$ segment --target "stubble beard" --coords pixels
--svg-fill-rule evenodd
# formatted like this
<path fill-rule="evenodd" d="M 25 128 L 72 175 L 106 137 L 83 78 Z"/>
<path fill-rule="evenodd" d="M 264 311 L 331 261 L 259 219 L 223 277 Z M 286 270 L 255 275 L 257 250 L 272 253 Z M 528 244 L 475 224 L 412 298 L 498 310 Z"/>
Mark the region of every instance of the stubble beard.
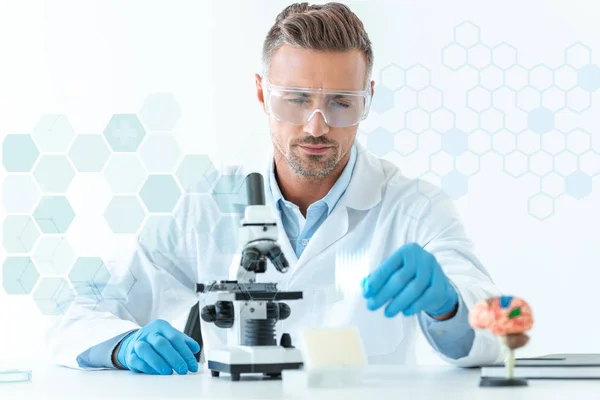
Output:
<path fill-rule="evenodd" d="M 290 149 L 286 158 L 293 171 L 298 175 L 309 178 L 318 179 L 328 176 L 335 168 L 338 162 L 338 150 L 335 146 L 331 148 L 331 154 L 327 155 L 309 155 L 311 154 L 300 155 L 297 147 L 293 146 Z"/>

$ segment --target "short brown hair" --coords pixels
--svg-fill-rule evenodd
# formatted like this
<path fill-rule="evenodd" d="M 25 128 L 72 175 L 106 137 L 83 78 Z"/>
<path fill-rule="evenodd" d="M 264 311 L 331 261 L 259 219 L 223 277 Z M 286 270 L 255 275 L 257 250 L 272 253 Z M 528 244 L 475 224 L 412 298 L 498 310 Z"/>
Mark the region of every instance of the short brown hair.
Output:
<path fill-rule="evenodd" d="M 277 16 L 274 24 L 270 29 L 264 41 L 262 55 L 263 63 L 266 73 L 272 55 L 280 46 L 285 45 L 306 49 L 325 51 L 339 51 L 360 50 L 364 53 L 367 64 L 367 78 L 371 76 L 373 65 L 373 52 L 370 40 L 362 22 L 346 5 L 336 2 L 314 5 L 305 2 L 289 5 Z"/>

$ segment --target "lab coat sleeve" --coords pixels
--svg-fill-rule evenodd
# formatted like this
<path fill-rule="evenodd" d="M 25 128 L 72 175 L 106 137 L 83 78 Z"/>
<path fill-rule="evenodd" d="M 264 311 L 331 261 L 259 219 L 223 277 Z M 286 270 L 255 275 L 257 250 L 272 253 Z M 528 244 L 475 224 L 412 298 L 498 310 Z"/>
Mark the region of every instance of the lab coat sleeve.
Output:
<path fill-rule="evenodd" d="M 438 352 L 451 359 L 456 359 L 466 357 L 469 353 L 472 347 L 475 333 L 468 323 L 468 311 L 463 299 L 459 295 L 459 302 L 456 314 L 452 318 L 443 321 L 439 321 L 429 316 L 425 313 L 420 313 L 418 317 L 424 333 L 429 342 L 434 348 Z"/>
<path fill-rule="evenodd" d="M 119 335 L 104 342 L 90 348 L 77 357 L 77 363 L 82 368 L 107 368 L 111 369 L 117 367 L 113 364 L 111 355 L 113 351 L 122 339 L 134 331 L 133 330 Z"/>
<path fill-rule="evenodd" d="M 489 297 L 501 295 L 501 291 L 494 283 L 490 275 L 475 254 L 473 243 L 467 236 L 457 209 L 451 199 L 436 187 L 426 189 L 421 185 L 422 198 L 427 200 L 414 222 L 415 241 L 422 245 L 424 249 L 434 255 L 448 278 L 458 291 L 462 306 L 460 315 L 455 315 L 452 321 L 444 321 L 449 335 L 460 337 L 465 342 L 457 342 L 455 346 L 468 344 L 469 328 L 467 313 L 476 303 Z M 487 330 L 474 330 L 472 344 L 467 354 L 460 354 L 459 350 L 455 349 L 457 357 L 452 357 L 453 354 L 438 346 L 440 337 L 429 334 L 430 329 L 436 329 L 443 324 L 428 325 L 424 318 L 419 318 L 419 324 L 426 338 L 442 359 L 452 365 L 464 367 L 473 367 L 503 361 L 504 354 L 499 340 Z"/>
<path fill-rule="evenodd" d="M 77 295 L 64 314 L 57 318 L 48 332 L 47 343 L 52 361 L 59 365 L 79 369 L 104 369 L 112 367 L 107 361 L 116 341 L 126 333 L 144 326 L 155 319 L 174 320 L 192 307 L 198 300 L 195 290 L 198 278 L 197 241 L 198 212 L 193 210 L 190 201 L 185 199 L 174 218 L 160 218 L 158 223 L 140 233 L 130 257 L 111 269 L 111 279 L 101 295 Z"/>

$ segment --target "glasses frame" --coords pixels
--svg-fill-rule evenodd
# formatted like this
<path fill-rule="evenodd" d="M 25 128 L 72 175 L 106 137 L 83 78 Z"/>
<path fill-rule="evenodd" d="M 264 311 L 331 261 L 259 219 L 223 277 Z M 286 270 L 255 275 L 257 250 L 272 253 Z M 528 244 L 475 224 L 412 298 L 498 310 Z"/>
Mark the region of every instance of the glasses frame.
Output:
<path fill-rule="evenodd" d="M 356 126 L 367 118 L 370 110 L 372 99 L 370 84 L 370 80 L 367 80 L 366 87 L 364 90 L 338 90 L 323 88 L 311 88 L 288 86 L 273 85 L 264 77 L 261 85 L 263 92 L 263 97 L 267 114 L 279 122 L 287 123 L 293 125 L 300 126 L 305 124 L 297 124 L 282 120 L 278 118 L 271 112 L 270 103 L 271 90 L 279 90 L 294 93 L 314 93 L 324 95 L 346 95 L 361 96 L 365 98 L 365 107 L 361 116 L 357 122 L 346 127 Z M 307 123 L 312 118 L 317 111 L 324 115 L 321 109 L 314 109 Z"/>

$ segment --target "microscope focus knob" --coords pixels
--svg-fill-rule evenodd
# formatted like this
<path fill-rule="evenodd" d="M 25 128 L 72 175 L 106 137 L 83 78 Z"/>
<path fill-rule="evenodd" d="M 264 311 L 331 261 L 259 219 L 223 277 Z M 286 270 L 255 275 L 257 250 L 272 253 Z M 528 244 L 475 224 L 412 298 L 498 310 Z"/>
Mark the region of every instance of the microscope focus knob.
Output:
<path fill-rule="evenodd" d="M 216 317 L 215 325 L 221 328 L 229 328 L 233 326 L 234 322 L 234 304 L 230 301 L 217 301 L 215 306 L 216 312 Z"/>
<path fill-rule="evenodd" d="M 284 303 L 270 302 L 266 304 L 267 313 L 266 317 L 269 319 L 273 319 L 276 321 L 283 320 L 289 317 L 291 313 L 290 307 Z"/>
<path fill-rule="evenodd" d="M 233 303 L 229 301 L 217 301 L 215 305 L 209 305 L 202 308 L 201 314 L 201 318 L 206 322 L 210 322 L 214 323 L 217 327 L 224 328 L 228 328 L 233 326 L 234 320 L 234 310 Z"/>
<path fill-rule="evenodd" d="M 201 311 L 201 317 L 205 322 L 209 322 L 210 323 L 215 321 L 216 319 L 216 310 L 214 305 L 209 305 L 204 307 L 203 307 Z"/>
<path fill-rule="evenodd" d="M 291 314 L 291 309 L 288 304 L 283 303 L 279 303 L 279 320 L 284 320 L 288 318 Z"/>

